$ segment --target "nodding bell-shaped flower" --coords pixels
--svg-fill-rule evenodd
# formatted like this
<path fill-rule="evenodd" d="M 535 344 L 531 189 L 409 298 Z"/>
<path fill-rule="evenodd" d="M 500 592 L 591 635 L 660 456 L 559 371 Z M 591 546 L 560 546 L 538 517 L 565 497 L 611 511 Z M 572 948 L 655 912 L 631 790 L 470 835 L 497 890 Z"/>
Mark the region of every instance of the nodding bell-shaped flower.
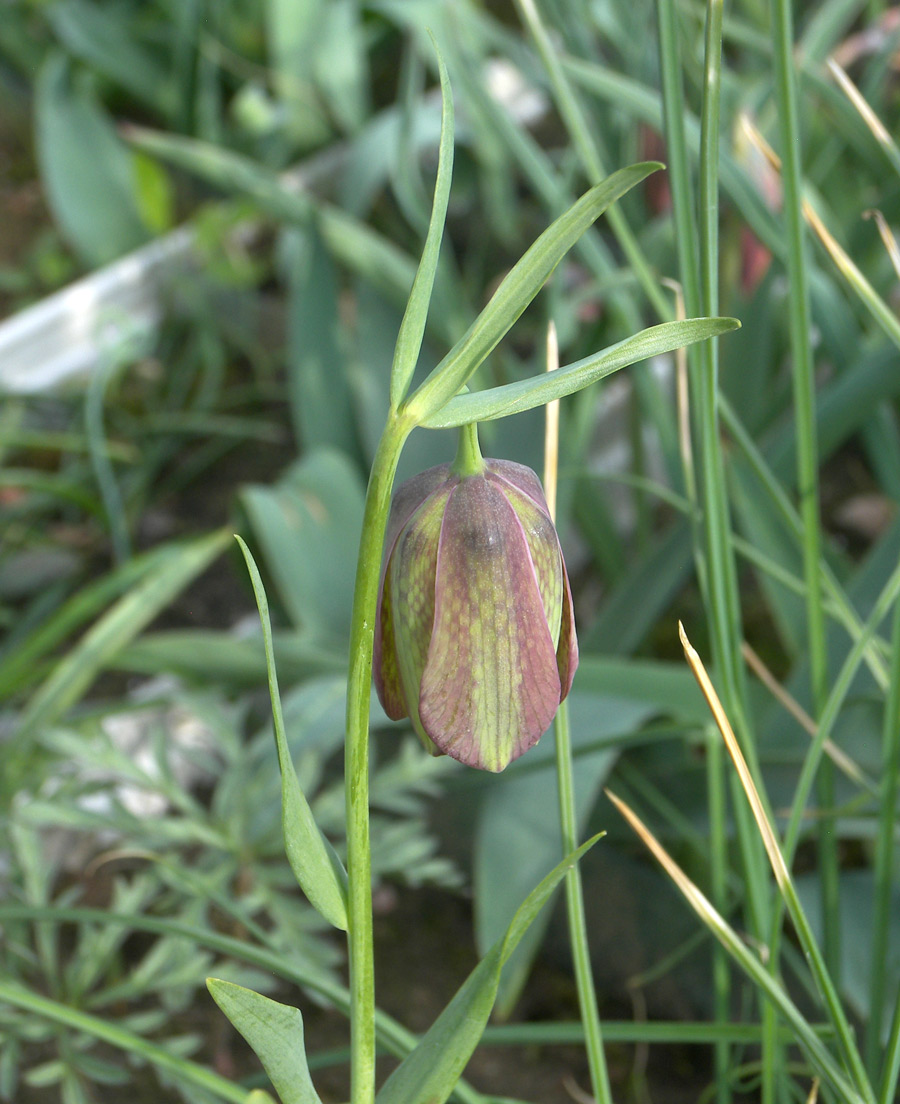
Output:
<path fill-rule="evenodd" d="M 377 690 L 384 709 L 393 720 L 409 716 L 424 745 L 434 754 L 445 753 L 470 766 L 498 772 L 534 745 L 547 728 L 570 688 L 578 659 L 571 595 L 559 541 L 538 477 L 531 469 L 513 462 L 481 459 L 474 427 L 463 427 L 457 461 L 430 469 L 399 486 L 394 496 L 388 524 L 375 633 L 374 671 Z"/>

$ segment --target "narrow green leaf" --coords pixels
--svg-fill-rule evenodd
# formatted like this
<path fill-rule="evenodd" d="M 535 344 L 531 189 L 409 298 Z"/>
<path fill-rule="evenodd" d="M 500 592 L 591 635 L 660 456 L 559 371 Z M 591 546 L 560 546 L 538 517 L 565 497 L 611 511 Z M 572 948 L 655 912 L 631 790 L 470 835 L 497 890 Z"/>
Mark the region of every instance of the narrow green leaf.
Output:
<path fill-rule="evenodd" d="M 23 689 L 37 680 L 40 674 L 40 663 L 48 653 L 110 602 L 143 578 L 172 551 L 164 546 L 158 546 L 145 553 L 134 557 L 97 581 L 82 586 L 75 595 L 26 636 L 0 660 L 0 700 L 15 693 L 21 693 Z"/>
<path fill-rule="evenodd" d="M 444 60 L 434 42 L 439 67 L 442 96 L 441 134 L 437 175 L 431 217 L 423 251 L 397 340 L 392 367 L 390 395 L 392 407 L 397 407 L 405 396 L 416 367 L 426 326 L 426 322 L 439 256 L 451 186 L 454 151 L 454 114 L 452 93 Z"/>
<path fill-rule="evenodd" d="M 246 1090 L 195 1062 L 177 1056 L 163 1046 L 154 1043 L 105 1019 L 36 993 L 16 982 L 0 979 L 0 1001 L 79 1034 L 100 1040 L 166 1073 L 168 1077 L 182 1084 L 189 1084 L 218 1099 L 234 1104 L 246 1104 Z"/>
<path fill-rule="evenodd" d="M 697 318 L 660 324 L 646 329 L 598 353 L 558 370 L 482 391 L 456 396 L 418 423 L 429 428 L 443 428 L 504 417 L 524 411 L 576 392 L 626 366 L 738 328 L 741 324 L 732 318 Z"/>
<path fill-rule="evenodd" d="M 387 1080 L 375 1098 L 379 1104 L 442 1104 L 449 1096 L 482 1035 L 495 1000 L 502 967 L 568 870 L 601 837 L 597 834 L 558 864 L 529 895 L 516 912 L 505 935 L 496 943 L 469 976 L 454 997 L 416 1047 Z"/>
<path fill-rule="evenodd" d="M 317 634 L 321 640 L 345 640 L 348 634 L 356 559 L 356 547 L 363 521 L 364 491 L 358 469 L 345 453 L 325 448 L 311 451 L 290 467 L 274 486 L 248 486 L 239 496 L 253 530 L 254 541 L 277 590 L 279 599 L 296 626 Z"/>
<path fill-rule="evenodd" d="M 264 639 L 277 751 L 282 782 L 282 824 L 285 849 L 290 866 L 299 884 L 310 901 L 323 917 L 342 931 L 347 929 L 346 875 L 331 847 L 319 829 L 297 778 L 287 743 L 277 679 L 267 598 L 255 561 L 242 538 L 236 535 L 249 572 L 257 603 Z"/>
<path fill-rule="evenodd" d="M 250 989 L 217 978 L 209 978 L 206 985 L 218 1006 L 257 1054 L 283 1104 L 322 1104 L 313 1084 L 307 1066 L 302 1018 L 298 1009 L 284 1005 Z"/>
<path fill-rule="evenodd" d="M 171 118 L 177 107 L 175 90 L 165 67 L 141 42 L 137 21 L 131 20 L 126 9 L 93 3 L 88 0 L 63 0 L 49 6 L 47 16 L 58 38 L 73 55 L 121 86 L 153 110 Z"/>
<path fill-rule="evenodd" d="M 619 170 L 586 193 L 539 237 L 504 279 L 490 301 L 463 337 L 448 353 L 406 403 L 406 410 L 417 424 L 432 424 L 429 420 L 456 394 L 495 347 L 527 307 L 565 254 L 592 224 L 610 205 L 662 165 L 656 162 L 644 162 Z"/>
<path fill-rule="evenodd" d="M 28 732 L 53 723 L 82 696 L 101 670 L 156 617 L 175 596 L 209 565 L 226 548 L 228 538 L 225 532 L 217 531 L 210 535 L 172 548 L 169 554 L 156 562 L 152 571 L 109 610 L 68 653 L 34 694 L 23 714 L 19 732 Z"/>
<path fill-rule="evenodd" d="M 315 219 L 324 240 L 336 259 L 394 298 L 401 296 L 405 300 L 414 281 L 415 267 L 410 256 L 358 219 L 338 208 L 313 197 L 276 173 L 251 159 L 210 143 L 133 126 L 120 128 L 132 144 L 152 155 L 195 175 L 225 192 L 246 195 L 271 216 L 306 227 Z"/>

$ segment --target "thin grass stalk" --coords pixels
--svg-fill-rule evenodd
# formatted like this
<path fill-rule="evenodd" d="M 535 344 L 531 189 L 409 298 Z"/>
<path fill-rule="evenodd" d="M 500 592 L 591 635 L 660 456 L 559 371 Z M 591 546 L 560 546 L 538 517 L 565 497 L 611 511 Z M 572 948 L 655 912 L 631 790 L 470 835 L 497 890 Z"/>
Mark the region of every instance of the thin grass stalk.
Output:
<path fill-rule="evenodd" d="M 801 903 L 789 871 L 789 851 L 780 842 L 761 789 L 756 785 L 724 708 L 698 654 L 689 641 L 680 623 L 679 631 L 686 657 L 715 719 L 735 767 L 739 781 L 751 809 L 781 895 L 835 1032 L 842 1054 L 844 1065 L 860 1099 L 875 1104 L 875 1098 L 856 1044 L 853 1031 Z M 808 777 L 807 796 L 826 734 L 819 733 L 811 746 L 804 768 Z M 888 589 L 892 599 L 900 585 L 900 566 L 891 577 L 894 585 Z M 782 910 L 777 904 L 773 911 L 781 918 Z M 862 649 L 855 662 L 858 667 Z M 887 594 L 883 591 L 882 598 L 887 601 Z"/>
<path fill-rule="evenodd" d="M 881 1083 L 879 1084 L 878 1104 L 894 1104 L 900 1075 L 900 992 L 898 992 L 894 1010 L 888 1043 L 886 1049 Z"/>
<path fill-rule="evenodd" d="M 673 0 L 657 0 L 663 116 L 680 275 L 687 312 L 693 316 L 718 303 L 718 138 L 722 3 L 712 4 L 707 8 L 706 71 L 701 131 L 700 196 L 701 263 L 695 243 L 697 230 L 684 122 L 686 115 L 676 13 Z M 717 353 L 715 342 L 706 342 L 702 348 L 689 350 L 691 391 L 697 398 L 695 414 L 700 446 L 702 491 L 703 556 L 698 554 L 700 546 L 695 540 L 698 574 L 713 634 L 714 645 L 735 715 L 741 715 L 737 700 L 744 697 L 737 651 L 742 637 L 737 606 L 736 570 L 719 453 Z M 744 805 L 735 801 L 735 817 L 745 871 L 750 915 L 760 933 L 768 896 L 762 855 Z M 717 943 L 713 961 L 715 1022 L 727 1022 L 730 1014 L 730 981 L 722 947 Z M 776 1016 L 770 1004 L 762 1003 L 764 1070 L 771 1072 L 777 1064 Z M 682 454 L 686 463 L 685 476 L 689 497 L 693 497 L 694 471 L 689 435 L 690 417 L 686 402 L 682 400 Z M 717 1098 L 727 1100 L 730 1058 L 726 1045 L 718 1044 L 715 1053 Z M 710 861 L 714 871 L 726 861 L 728 843 L 723 821 L 715 831 L 711 820 Z M 774 1101 L 774 1078 L 763 1076 L 763 1101 L 768 1104 Z M 714 873 L 712 890 L 714 903 L 721 912 L 726 902 Z M 728 678 L 729 664 L 734 677 Z"/>
<path fill-rule="evenodd" d="M 104 424 L 104 407 L 107 390 L 117 370 L 121 365 L 117 357 L 110 357 L 93 375 L 88 385 L 84 406 L 84 423 L 90 460 L 100 494 L 109 531 L 114 561 L 118 567 L 131 559 L 132 548 L 123 496 L 116 477 L 106 439 Z"/>
<path fill-rule="evenodd" d="M 900 566 L 892 574 L 878 598 L 859 638 L 855 641 L 838 674 L 820 717 L 817 731 L 806 756 L 797 785 L 782 848 L 785 864 L 790 867 L 800 838 L 803 817 L 824 749 L 870 640 L 900 594 Z M 868 1087 L 865 1067 L 858 1053 L 852 1031 L 844 1013 L 823 957 L 819 953 L 816 943 L 791 883 L 790 894 L 785 894 L 773 910 L 770 946 L 777 946 L 780 933 L 784 907 L 787 907 L 830 1015 L 835 1025 L 848 1068 L 858 1085 Z M 890 1049 L 885 1062 L 885 1078 L 892 1059 Z M 864 1095 L 869 1099 L 874 1099 L 870 1091 Z"/>
<path fill-rule="evenodd" d="M 714 663 L 732 713 L 743 716 L 743 680 L 738 648 L 742 637 L 734 560 L 730 547 L 730 524 L 720 451 L 718 405 L 718 346 L 715 340 L 703 343 L 700 353 L 701 367 L 695 381 L 693 408 L 696 412 L 700 439 L 704 523 L 707 551 L 707 614 L 711 623 Z M 723 0 L 709 0 L 707 5 L 699 183 L 700 279 L 701 312 L 713 315 L 718 311 L 718 158 Z"/>
<path fill-rule="evenodd" d="M 706 757 L 707 795 L 710 841 L 710 885 L 712 901 L 721 913 L 727 898 L 727 883 L 728 869 L 727 846 L 728 836 L 725 777 L 723 767 L 722 745 L 717 733 L 710 731 L 707 736 Z M 729 964 L 724 948 L 717 944 L 712 963 L 714 1016 L 715 1024 L 720 1025 L 730 1021 L 731 984 Z M 724 1104 L 730 1099 L 730 1072 L 732 1065 L 732 1049 L 725 1040 L 719 1040 L 714 1045 L 717 1100 Z"/>
<path fill-rule="evenodd" d="M 667 171 L 672 197 L 672 207 L 679 271 L 687 314 L 692 317 L 700 314 L 699 267 L 696 240 L 696 222 L 691 182 L 691 174 L 684 123 L 686 108 L 683 90 L 681 52 L 679 46 L 676 15 L 673 0 L 657 0 L 657 11 L 663 116 L 666 150 Z"/>
<path fill-rule="evenodd" d="M 870 974 L 869 1017 L 866 1030 L 865 1051 L 868 1068 L 872 1077 L 880 1076 L 881 1081 L 889 1079 L 892 1060 L 890 1053 L 882 1060 L 881 1041 L 886 975 L 885 964 L 888 960 L 894 880 L 893 874 L 895 857 L 894 826 L 900 776 L 900 601 L 895 605 L 892 635 L 892 666 L 890 686 L 884 713 L 881 786 L 874 866 L 874 912 Z"/>
<path fill-rule="evenodd" d="M 607 175 L 596 138 L 592 133 L 575 92 L 553 46 L 534 0 L 516 0 L 516 4 L 533 38 L 550 80 L 556 104 L 578 156 L 591 184 L 599 183 Z M 664 294 L 645 257 L 619 205 L 613 205 L 606 213 L 607 220 L 628 262 L 648 300 L 660 318 L 665 321 L 671 319 L 671 311 Z"/>
<path fill-rule="evenodd" d="M 819 511 L 818 457 L 813 356 L 810 339 L 811 331 L 807 255 L 804 227 L 797 94 L 793 47 L 793 25 L 791 0 L 773 0 L 771 27 L 773 40 L 775 85 L 782 144 L 783 209 L 787 239 L 788 296 L 797 451 L 797 473 L 800 513 L 803 524 L 803 561 L 806 586 L 806 614 L 813 718 L 819 717 L 827 695 L 827 663 L 825 624 L 820 575 L 822 544 Z M 830 761 L 822 761 L 818 781 L 818 797 L 822 812 L 818 830 L 819 872 L 822 900 L 824 952 L 831 976 L 840 980 L 840 901 L 836 826 L 829 812 L 835 804 L 834 773 Z"/>
<path fill-rule="evenodd" d="M 784 849 L 787 860 L 791 864 L 800 837 L 803 818 L 825 743 L 830 737 L 835 723 L 870 640 L 900 594 L 900 565 L 892 573 L 878 597 L 858 639 L 854 642 L 835 679 L 819 720 L 816 735 L 808 751 L 795 791 L 789 820 L 785 835 Z"/>
<path fill-rule="evenodd" d="M 631 809 L 607 789 L 606 793 L 652 853 L 692 908 L 759 990 L 771 1001 L 793 1030 L 795 1041 L 807 1054 L 812 1064 L 837 1092 L 840 1099 L 850 1104 L 871 1099 L 865 1094 L 861 1094 L 837 1063 L 834 1057 L 790 998 L 783 988 L 701 891 L 688 877 Z"/>
<path fill-rule="evenodd" d="M 741 654 L 742 632 L 735 561 L 720 445 L 717 342 L 704 342 L 694 384 L 701 456 L 707 589 L 704 599 L 710 624 L 715 665 L 730 711 L 744 737 L 743 744 L 754 777 L 760 777 L 756 750 L 747 725 L 746 692 Z M 699 203 L 701 311 L 718 311 L 718 152 L 723 0 L 708 0 L 700 148 Z M 764 938 L 770 895 L 760 843 L 747 808 L 739 794 L 737 780 L 732 779 L 733 803 L 738 839 L 747 886 L 748 923 L 757 938 Z M 775 1074 L 781 1064 L 776 1037 L 776 1023 L 772 1008 L 765 1002 L 761 1008 L 764 1028 L 763 1099 L 767 1104 L 776 1098 Z"/>
<path fill-rule="evenodd" d="M 769 467 L 764 457 L 727 401 L 723 399 L 721 410 L 723 419 L 734 442 L 738 447 L 785 522 L 798 540 L 802 540 L 802 522 L 793 505 Z M 828 564 L 824 556 L 820 563 L 822 585 L 835 608 L 835 616 L 854 640 L 858 639 L 863 630 L 862 622 Z M 870 644 L 866 651 L 866 662 L 873 677 L 880 688 L 886 693 L 889 683 L 888 671 L 876 647 Z"/>
<path fill-rule="evenodd" d="M 412 427 L 406 420 L 392 413 L 380 442 L 372 466 L 366 497 L 351 618 L 345 756 L 345 783 L 348 890 L 348 944 L 351 1044 L 351 1104 L 373 1104 L 375 1095 L 375 1061 L 376 1049 L 370 834 L 369 827 L 369 720 L 375 619 L 382 552 L 393 481 L 403 444 Z"/>
<path fill-rule="evenodd" d="M 599 1104 L 612 1104 L 612 1096 L 605 1056 L 599 1012 L 591 965 L 580 865 L 575 863 L 565 875 L 565 891 L 570 944 L 594 1100 Z M 554 720 L 557 782 L 563 855 L 569 854 L 577 848 L 577 814 L 574 790 L 574 772 L 568 706 L 568 699 L 563 699 Z M 547 404 L 546 413 L 544 479 L 545 494 L 551 518 L 555 521 L 558 477 L 559 399 Z M 558 347 L 555 327 L 551 321 L 547 339 L 547 370 L 552 371 L 559 367 Z"/>

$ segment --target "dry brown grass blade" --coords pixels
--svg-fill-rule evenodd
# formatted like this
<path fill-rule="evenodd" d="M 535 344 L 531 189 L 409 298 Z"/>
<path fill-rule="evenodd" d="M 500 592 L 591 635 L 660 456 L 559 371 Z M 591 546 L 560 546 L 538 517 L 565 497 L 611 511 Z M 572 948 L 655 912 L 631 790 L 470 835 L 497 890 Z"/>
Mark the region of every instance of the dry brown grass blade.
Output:
<path fill-rule="evenodd" d="M 754 649 L 745 640 L 742 644 L 742 655 L 747 665 L 769 692 L 812 738 L 816 737 L 817 729 L 815 721 L 796 700 L 777 680 Z M 874 784 L 850 757 L 830 739 L 825 741 L 823 749 L 841 772 L 854 783 L 868 790 L 874 790 Z"/>
<path fill-rule="evenodd" d="M 819 239 L 844 277 L 865 295 L 878 298 L 877 293 L 866 278 L 827 228 L 819 215 L 809 202 L 805 198 L 802 202 L 802 209 L 804 217 Z M 743 114 L 741 118 L 741 125 L 752 144 L 763 153 L 770 165 L 780 174 L 781 160 L 747 115 Z"/>
<path fill-rule="evenodd" d="M 635 812 L 619 797 L 607 789 L 606 794 L 648 849 L 654 856 L 694 910 L 713 932 L 731 932 L 728 924 L 700 889 L 671 857 Z"/>
<path fill-rule="evenodd" d="M 871 209 L 864 212 L 864 218 L 874 218 L 883 243 L 897 275 L 900 279 L 900 247 L 882 212 L 877 209 Z"/>
<path fill-rule="evenodd" d="M 827 66 L 830 72 L 842 90 L 851 102 L 878 142 L 889 151 L 896 151 L 896 146 L 891 136 L 873 109 L 854 83 L 833 57 L 828 59 Z"/>
<path fill-rule="evenodd" d="M 782 890 L 790 884 L 790 877 L 774 829 L 767 816 L 761 799 L 736 737 L 724 709 L 699 655 L 690 643 L 683 625 L 679 621 L 679 634 L 686 658 L 708 704 L 734 764 L 750 805 L 777 881 Z"/>

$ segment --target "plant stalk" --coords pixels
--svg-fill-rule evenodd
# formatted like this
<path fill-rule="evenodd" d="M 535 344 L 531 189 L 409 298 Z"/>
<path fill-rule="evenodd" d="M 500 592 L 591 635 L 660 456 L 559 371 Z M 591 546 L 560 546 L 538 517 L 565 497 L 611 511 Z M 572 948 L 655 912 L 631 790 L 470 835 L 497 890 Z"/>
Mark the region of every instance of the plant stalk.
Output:
<path fill-rule="evenodd" d="M 565 876 L 565 889 L 569 933 L 579 1005 L 580 1016 L 583 1027 L 594 1100 L 599 1104 L 613 1104 L 590 957 L 580 866 L 575 863 Z M 563 854 L 568 854 L 577 848 L 577 825 L 568 701 L 564 700 L 560 704 L 555 721 L 557 781 L 560 810 L 560 822 Z"/>
<path fill-rule="evenodd" d="M 883 1058 L 881 1038 L 886 987 L 885 964 L 888 960 L 892 914 L 893 874 L 895 857 L 894 826 L 900 774 L 900 601 L 895 605 L 892 635 L 892 675 L 884 713 L 881 786 L 874 866 L 874 916 L 871 957 L 869 1015 L 866 1032 L 866 1058 L 870 1076 L 875 1078 L 882 1063 L 888 1071 L 892 1064 L 890 1053 L 887 1059 Z M 892 1075 L 894 1089 L 896 1084 L 896 1071 Z M 897 1046 L 892 1034 L 892 1043 Z"/>
<path fill-rule="evenodd" d="M 370 833 L 369 828 L 369 715 L 376 608 L 382 555 L 393 481 L 402 448 L 413 424 L 392 411 L 376 452 L 367 488 L 352 610 L 346 719 L 345 782 L 348 889 L 348 939 L 351 1051 L 351 1104 L 373 1104 L 375 1096 L 375 1068 L 376 1048 Z"/>
<path fill-rule="evenodd" d="M 800 145 L 795 67 L 793 57 L 793 20 L 790 0 L 772 0 L 772 26 L 775 83 L 782 151 L 783 207 L 787 245 L 790 333 L 796 431 L 799 505 L 803 526 L 803 554 L 812 709 L 814 720 L 819 717 L 828 693 L 825 623 L 820 572 L 822 545 L 819 512 L 818 455 L 813 354 L 810 341 L 811 325 L 803 211 Z M 832 978 L 840 984 L 840 947 L 838 863 L 836 826 L 830 814 L 835 802 L 833 767 L 829 760 L 822 760 L 817 781 L 820 812 L 818 838 L 825 960 Z"/>

